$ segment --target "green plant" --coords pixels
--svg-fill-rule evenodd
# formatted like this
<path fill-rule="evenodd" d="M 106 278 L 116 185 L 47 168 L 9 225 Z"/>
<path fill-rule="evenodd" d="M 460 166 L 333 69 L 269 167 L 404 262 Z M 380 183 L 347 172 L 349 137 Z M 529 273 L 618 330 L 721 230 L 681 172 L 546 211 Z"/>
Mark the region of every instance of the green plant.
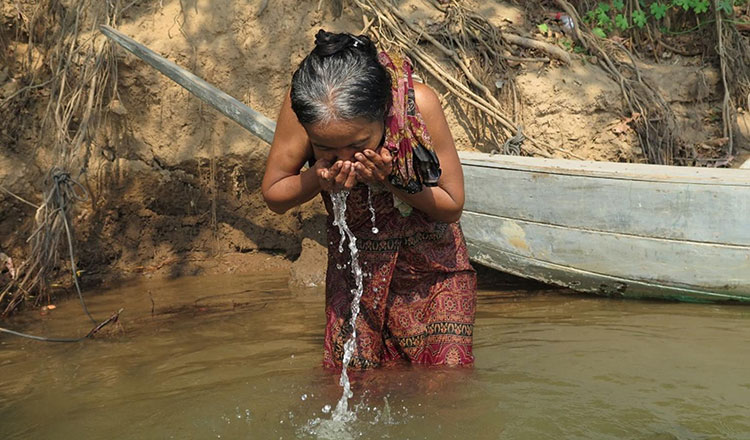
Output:
<path fill-rule="evenodd" d="M 633 23 L 637 25 L 639 28 L 643 28 L 647 22 L 647 18 L 645 14 L 642 10 L 635 10 L 632 14 Z"/>
<path fill-rule="evenodd" d="M 615 18 L 615 22 L 616 26 L 622 30 L 624 30 L 628 29 L 630 25 L 625 15 L 621 13 L 617 14 Z"/>
<path fill-rule="evenodd" d="M 655 2 L 650 5 L 650 11 L 652 15 L 656 20 L 660 20 L 667 15 L 666 14 L 669 7 L 668 5 L 665 5 L 659 2 Z"/>
<path fill-rule="evenodd" d="M 732 15 L 733 11 L 733 3 L 736 3 L 731 0 L 719 0 L 717 7 L 722 12 L 727 15 Z"/>
<path fill-rule="evenodd" d="M 606 38 L 607 36 L 606 32 L 601 28 L 600 27 L 596 27 L 592 29 L 592 33 L 598 37 L 602 38 Z"/>
<path fill-rule="evenodd" d="M 701 19 L 710 12 L 712 0 L 638 0 L 636 5 L 634 0 L 628 0 L 634 3 L 627 8 L 625 0 L 599 1 L 593 9 L 589 10 L 584 16 L 584 20 L 591 26 L 593 35 L 603 38 L 616 31 L 626 32 L 632 29 L 642 29 L 650 23 L 664 27 L 660 24 L 671 11 L 682 11 L 690 13 Z M 750 0 L 718 0 L 716 8 L 726 16 L 734 15 L 734 5 L 746 5 Z M 710 20 L 707 16 L 704 23 Z"/>
<path fill-rule="evenodd" d="M 699 14 L 707 12 L 709 7 L 709 3 L 708 0 L 699 0 L 701 1 L 696 1 L 693 6 L 693 10 L 695 14 Z"/>

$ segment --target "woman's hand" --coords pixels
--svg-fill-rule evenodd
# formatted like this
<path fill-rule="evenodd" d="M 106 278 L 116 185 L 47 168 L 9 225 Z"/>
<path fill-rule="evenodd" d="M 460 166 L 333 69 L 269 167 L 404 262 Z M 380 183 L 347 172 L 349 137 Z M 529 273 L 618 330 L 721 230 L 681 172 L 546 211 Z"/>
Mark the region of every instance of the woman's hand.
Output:
<path fill-rule="evenodd" d="M 338 191 L 351 189 L 356 183 L 357 176 L 352 161 L 338 161 L 331 166 L 327 160 L 319 159 L 314 165 L 316 175 L 318 179 L 321 190 L 329 193 Z"/>
<path fill-rule="evenodd" d="M 388 176 L 391 174 L 393 157 L 387 148 L 381 148 L 380 153 L 367 149 L 354 155 L 356 161 L 353 165 L 356 172 L 357 178 L 360 182 L 367 183 L 383 183 L 387 182 Z"/>

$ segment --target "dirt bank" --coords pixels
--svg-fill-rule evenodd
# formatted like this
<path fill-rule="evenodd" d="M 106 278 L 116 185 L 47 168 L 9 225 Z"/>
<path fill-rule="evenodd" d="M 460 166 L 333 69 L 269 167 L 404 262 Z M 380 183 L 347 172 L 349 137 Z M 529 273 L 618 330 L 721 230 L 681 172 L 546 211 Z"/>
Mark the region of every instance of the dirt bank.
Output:
<path fill-rule="evenodd" d="M 94 135 L 81 179 L 91 198 L 76 205 L 74 219 L 80 268 L 89 279 L 159 274 L 170 276 L 207 271 L 288 270 L 292 261 L 298 261 L 293 269 L 302 285 L 319 283 L 323 265 L 324 211 L 318 199 L 280 216 L 267 210 L 258 189 L 269 147 L 124 50 L 116 51 L 118 98 L 107 105 L 107 123 Z M 318 10 L 318 2 L 213 0 L 169 1 L 137 1 L 119 17 L 118 29 L 274 119 L 294 68 L 311 48 L 314 33 L 321 27 L 334 31 L 361 32 L 362 15 L 347 5 L 338 19 L 325 6 Z M 519 119 L 527 134 L 553 147 L 555 157 L 637 162 L 645 160 L 635 135 L 623 114 L 620 87 L 586 57 L 576 56 L 569 67 L 556 62 L 515 62 L 513 66 L 520 99 Z M 720 98 L 719 76 L 716 68 L 671 54 L 669 63 L 643 65 L 644 73 L 674 107 L 685 145 L 697 146 L 722 136 L 714 113 Z M 56 159 L 42 147 L 45 135 L 39 124 L 47 106 L 43 89 L 13 113 L 13 123 L 0 129 L 0 185 L 34 204 L 39 203 L 44 175 Z M 33 232 L 34 207 L 6 193 L 0 193 L 0 249 L 20 261 L 29 253 L 25 239 Z M 499 145 L 486 131 L 473 128 L 463 106 L 428 75 L 422 76 L 441 93 L 458 148 L 489 151 Z M 475 3 L 473 8 L 492 22 L 508 26 L 528 36 L 543 39 L 536 26 L 540 13 L 502 2 L 492 1 Z M 25 44 L 11 25 L 18 21 L 18 13 L 6 3 L 2 11 L 6 59 L 14 60 L 0 72 L 0 92 L 5 98 L 14 93 Z M 436 19 L 436 10 L 421 0 L 401 1 L 401 11 L 422 24 Z M 528 50 L 518 47 L 512 57 L 528 55 Z"/>

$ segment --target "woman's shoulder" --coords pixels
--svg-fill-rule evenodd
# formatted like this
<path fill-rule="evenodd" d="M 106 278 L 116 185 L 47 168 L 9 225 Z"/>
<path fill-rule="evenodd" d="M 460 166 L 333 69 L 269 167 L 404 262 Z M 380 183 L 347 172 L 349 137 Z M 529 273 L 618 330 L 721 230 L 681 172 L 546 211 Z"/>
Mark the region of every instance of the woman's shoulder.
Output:
<path fill-rule="evenodd" d="M 415 82 L 414 84 L 415 98 L 414 98 L 419 111 L 425 116 L 432 114 L 437 111 L 442 112 L 442 106 L 436 92 L 430 87 L 424 84 Z"/>

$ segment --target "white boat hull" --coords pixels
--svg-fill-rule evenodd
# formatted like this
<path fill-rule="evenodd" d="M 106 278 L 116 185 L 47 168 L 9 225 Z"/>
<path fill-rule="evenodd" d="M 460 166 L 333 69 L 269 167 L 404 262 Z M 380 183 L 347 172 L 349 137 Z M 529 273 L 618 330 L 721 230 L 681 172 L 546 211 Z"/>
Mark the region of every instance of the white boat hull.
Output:
<path fill-rule="evenodd" d="M 750 301 L 750 170 L 713 169 L 530 158 L 462 152 L 461 157 L 465 177 L 466 201 L 461 222 L 472 258 L 475 262 L 518 275 L 583 291 L 609 295 L 674 299 L 693 301 Z"/>

